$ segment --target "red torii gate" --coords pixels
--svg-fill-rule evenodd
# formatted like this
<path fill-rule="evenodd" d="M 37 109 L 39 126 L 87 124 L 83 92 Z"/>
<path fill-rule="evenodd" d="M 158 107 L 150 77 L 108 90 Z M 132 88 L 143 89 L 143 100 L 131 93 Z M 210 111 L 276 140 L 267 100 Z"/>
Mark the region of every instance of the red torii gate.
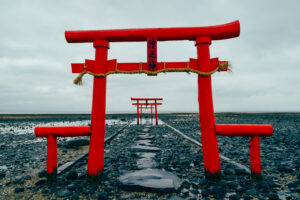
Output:
<path fill-rule="evenodd" d="M 164 99 L 162 98 L 131 98 L 132 101 L 136 101 L 136 103 L 132 103 L 132 105 L 136 105 L 137 107 L 137 124 L 139 124 L 139 117 L 141 114 L 142 117 L 142 105 L 146 105 L 145 109 L 149 105 L 151 108 L 151 118 L 152 116 L 152 106 L 154 106 L 155 110 L 155 114 L 156 124 L 158 125 L 157 108 L 158 105 L 162 105 L 162 103 L 157 101 L 161 101 Z M 141 109 L 140 113 L 139 112 L 139 111 L 140 107 Z"/>
<path fill-rule="evenodd" d="M 261 172 L 260 160 L 259 135 L 268 136 L 272 135 L 273 130 L 271 125 L 216 125 L 215 122 L 212 97 L 211 76 L 215 71 L 227 71 L 228 67 L 228 61 L 221 61 L 217 58 L 210 58 L 209 46 L 212 40 L 220 40 L 238 37 L 240 33 L 240 25 L 238 20 L 230 23 L 216 26 L 181 28 L 156 28 L 134 29 L 103 30 L 81 31 L 65 31 L 66 40 L 70 43 L 92 42 L 95 49 L 95 60 L 85 60 L 85 63 L 72 64 L 72 73 L 81 73 L 74 81 L 75 84 L 81 83 L 82 76 L 87 73 L 94 76 L 93 99 L 91 117 L 91 127 L 37 127 L 35 131 L 36 137 L 48 137 L 47 158 L 47 170 L 48 174 L 55 173 L 57 165 L 55 152 L 52 147 L 56 145 L 56 137 L 61 136 L 77 136 L 80 132 L 82 136 L 91 134 L 88 164 L 88 172 L 90 176 L 96 176 L 101 174 L 104 164 L 105 109 L 106 105 L 106 76 L 115 73 L 125 73 L 129 74 L 138 73 L 145 73 L 149 75 L 155 75 L 161 72 L 192 72 L 198 74 L 198 91 L 199 111 L 204 165 L 207 176 L 218 176 L 220 173 L 220 165 L 217 140 L 216 135 L 237 136 L 251 136 L 250 147 L 251 170 L 255 175 Z M 157 62 L 157 41 L 170 41 L 173 40 L 190 40 L 195 41 L 195 45 L 197 49 L 197 59 L 191 59 L 187 62 Z M 118 63 L 116 59 L 112 60 L 107 60 L 107 55 L 109 47 L 109 42 L 139 42 L 142 41 L 147 41 L 147 63 Z M 64 134 L 60 131 L 63 129 Z"/>

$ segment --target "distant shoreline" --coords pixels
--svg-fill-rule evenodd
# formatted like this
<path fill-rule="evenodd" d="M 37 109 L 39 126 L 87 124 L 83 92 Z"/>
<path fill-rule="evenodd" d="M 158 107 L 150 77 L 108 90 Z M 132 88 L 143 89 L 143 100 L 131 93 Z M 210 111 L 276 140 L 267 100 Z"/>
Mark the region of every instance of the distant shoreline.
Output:
<path fill-rule="evenodd" d="M 0 114 L 0 119 L 4 120 L 17 119 L 47 119 L 52 118 L 50 119 L 57 118 L 72 118 L 83 119 L 87 119 L 89 118 L 91 114 L 83 113 L 76 113 L 78 114 L 72 113 L 56 113 L 58 114 L 53 113 L 47 114 L 48 113 L 36 114 L 11 114 L 7 113 L 9 114 Z M 300 112 L 215 112 L 215 116 L 222 115 L 300 115 Z M 186 114 L 195 115 L 199 114 L 196 112 L 171 112 L 165 113 L 161 112 L 163 113 L 159 113 L 159 115 L 178 115 L 183 114 L 188 115 Z M 123 115 L 136 115 L 136 113 L 131 113 L 127 112 L 129 113 L 109 113 L 105 114 L 108 116 Z M 144 113 L 147 115 L 150 113 Z"/>

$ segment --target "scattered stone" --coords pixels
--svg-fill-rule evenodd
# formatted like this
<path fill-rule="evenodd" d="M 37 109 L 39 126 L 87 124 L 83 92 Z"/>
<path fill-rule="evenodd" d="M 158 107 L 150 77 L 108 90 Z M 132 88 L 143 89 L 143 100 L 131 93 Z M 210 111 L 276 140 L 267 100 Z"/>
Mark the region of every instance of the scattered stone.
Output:
<path fill-rule="evenodd" d="M 203 188 L 201 191 L 201 193 L 202 197 L 206 197 L 209 196 L 209 191 L 207 189 Z"/>
<path fill-rule="evenodd" d="M 108 198 L 108 197 L 107 193 L 103 192 L 102 192 L 98 194 L 98 200 L 107 200 Z"/>
<path fill-rule="evenodd" d="M 226 182 L 226 185 L 230 188 L 236 190 L 237 190 L 238 186 L 234 181 L 230 181 Z"/>
<path fill-rule="evenodd" d="M 77 179 L 78 175 L 76 171 L 72 171 L 68 173 L 66 177 L 68 180 L 73 180 Z"/>
<path fill-rule="evenodd" d="M 0 180 L 4 178 L 5 178 L 6 174 L 7 173 L 1 172 L 0 173 Z"/>
<path fill-rule="evenodd" d="M 70 190 L 66 189 L 61 189 L 57 191 L 55 195 L 57 196 L 55 197 L 66 197 L 71 195 L 72 193 Z"/>
<path fill-rule="evenodd" d="M 22 187 L 16 187 L 15 189 L 15 193 L 23 192 L 24 190 L 24 188 Z"/>
<path fill-rule="evenodd" d="M 44 179 L 42 179 L 38 181 L 35 183 L 35 186 L 40 186 L 46 183 L 46 180 Z"/>
<path fill-rule="evenodd" d="M 225 193 L 225 188 L 222 187 L 217 185 L 213 185 L 208 188 L 210 194 L 220 194 Z"/>
<path fill-rule="evenodd" d="M 295 179 L 291 181 L 286 184 L 289 188 L 293 188 L 298 186 L 299 184 L 300 186 L 300 181 L 299 181 Z"/>
<path fill-rule="evenodd" d="M 238 175 L 247 175 L 248 174 L 244 169 L 236 168 L 235 170 L 235 174 Z"/>
<path fill-rule="evenodd" d="M 78 200 L 79 199 L 79 195 L 77 193 L 73 193 L 75 194 L 72 194 L 72 200 Z"/>
<path fill-rule="evenodd" d="M 40 177 L 41 178 L 46 176 L 47 174 L 46 170 L 43 170 L 38 173 L 38 177 Z"/>
<path fill-rule="evenodd" d="M 269 183 L 265 181 L 259 181 L 258 183 L 258 187 L 261 188 L 263 188 L 268 189 L 269 187 Z"/>
<path fill-rule="evenodd" d="M 189 191 L 193 194 L 198 194 L 200 192 L 196 189 L 193 189 Z"/>
<path fill-rule="evenodd" d="M 270 193 L 266 196 L 268 196 L 269 200 L 278 200 L 279 198 L 277 194 L 275 193 Z"/>
<path fill-rule="evenodd" d="M 181 180 L 175 175 L 169 172 L 164 171 L 157 169 L 144 169 L 146 170 L 141 170 L 127 173 L 119 177 L 118 179 L 121 187 L 125 189 L 142 191 L 165 192 L 172 192 L 176 191 L 180 188 L 181 184 Z"/>
<path fill-rule="evenodd" d="M 229 200 L 240 200 L 241 198 L 238 194 L 234 194 L 229 196 Z"/>
<path fill-rule="evenodd" d="M 246 194 L 251 196 L 252 195 L 256 195 L 257 194 L 257 190 L 255 189 L 251 189 L 249 190 L 248 191 L 247 189 Z"/>

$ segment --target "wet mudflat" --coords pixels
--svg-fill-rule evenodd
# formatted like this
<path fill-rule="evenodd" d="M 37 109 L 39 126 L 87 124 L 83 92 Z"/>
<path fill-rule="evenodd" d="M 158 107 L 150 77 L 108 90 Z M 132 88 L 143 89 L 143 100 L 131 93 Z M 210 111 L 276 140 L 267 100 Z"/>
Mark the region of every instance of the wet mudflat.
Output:
<path fill-rule="evenodd" d="M 1 155 L 0 171 L 3 175 L 0 179 L 0 198 L 33 199 L 279 199 L 299 199 L 299 134 L 300 115 L 292 114 L 257 115 L 227 114 L 216 114 L 216 123 L 269 123 L 273 125 L 275 132 L 273 137 L 261 139 L 261 156 L 263 175 L 262 179 L 258 180 L 253 179 L 245 171 L 235 167 L 228 163 L 221 160 L 222 176 L 220 181 L 205 180 L 201 148 L 184 139 L 179 135 L 164 125 L 154 126 L 144 122 L 141 127 L 133 124 L 105 145 L 105 165 L 102 177 L 94 181 L 87 178 L 87 157 L 79 162 L 67 172 L 57 177 L 57 181 L 47 182 L 43 170 L 46 166 L 46 141 L 30 143 L 26 141 L 36 141 L 33 132 L 20 135 L 15 128 L 11 131 L 1 134 L 0 157 Z M 219 151 L 226 156 L 249 167 L 249 138 L 242 138 L 218 137 Z M 199 133 L 199 120 L 197 115 L 176 115 L 160 115 L 161 119 L 196 140 L 201 141 Z M 59 141 L 61 151 L 58 156 L 66 160 L 74 158 L 72 154 L 79 154 L 87 150 L 87 146 L 83 139 L 76 141 Z M 117 123 L 113 126 L 106 126 L 107 135 L 111 134 L 121 126 Z M 130 120 L 133 116 L 125 116 L 123 120 Z M 0 126 L 9 127 L 5 122 L 1 122 Z M 82 118 L 79 123 L 87 123 Z M 65 161 L 59 159 L 59 164 Z M 20 127 L 18 122 L 15 127 Z"/>

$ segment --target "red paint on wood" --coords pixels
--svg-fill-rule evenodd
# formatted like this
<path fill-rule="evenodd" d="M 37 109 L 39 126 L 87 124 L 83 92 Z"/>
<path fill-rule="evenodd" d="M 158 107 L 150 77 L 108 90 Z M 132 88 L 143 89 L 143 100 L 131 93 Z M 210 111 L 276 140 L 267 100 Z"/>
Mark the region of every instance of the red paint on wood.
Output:
<path fill-rule="evenodd" d="M 213 40 L 218 40 L 227 39 L 231 38 L 238 37 L 240 33 L 240 26 L 239 21 L 233 21 L 233 22 L 225 24 L 213 26 L 199 27 L 189 27 L 167 28 L 151 28 L 129 29 L 101 30 L 93 30 L 65 31 L 65 37 L 67 42 L 71 43 L 88 42 L 92 42 L 96 40 L 105 40 L 111 42 L 118 42 L 141 41 L 146 41 L 149 36 L 155 36 L 158 41 L 183 40 L 196 40 L 196 38 L 203 36 L 209 37 Z"/>
<path fill-rule="evenodd" d="M 131 100 L 136 100 L 134 101 L 141 100 L 145 100 L 143 101 L 150 100 L 163 100 L 163 98 L 131 98 Z"/>
<path fill-rule="evenodd" d="M 88 168 L 88 172 L 90 176 L 96 176 L 100 175 L 103 169 L 104 165 L 104 148 L 105 126 L 106 100 L 106 77 L 94 77 L 93 97 L 92 106 L 91 120 L 92 134 L 90 141 L 89 151 Z M 107 54 L 109 46 L 108 42 L 104 41 L 97 41 L 93 43 L 96 50 L 95 57 L 95 73 L 102 73 L 106 70 L 105 68 L 105 64 L 107 60 Z"/>
<path fill-rule="evenodd" d="M 47 173 L 48 175 L 52 175 L 57 173 L 57 141 L 56 137 L 52 135 L 48 135 L 47 142 Z"/>
<path fill-rule="evenodd" d="M 201 132 L 202 146 L 203 152 L 203 156 L 205 171 L 209 173 L 209 174 L 213 174 L 220 173 L 220 164 L 218 148 L 217 139 L 215 133 L 215 124 L 213 104 L 211 82 L 211 76 L 202 76 L 198 75 L 198 93 L 199 109 L 199 113 Z M 210 69 L 210 57 L 209 48 L 210 42 L 209 38 L 197 38 L 197 47 L 198 65 L 200 70 L 207 73 Z"/>
<path fill-rule="evenodd" d="M 155 103 L 146 103 L 148 104 L 144 103 L 139 103 L 139 105 L 143 105 L 141 106 L 146 105 L 150 106 L 151 105 L 155 105 Z M 162 105 L 162 103 L 156 103 L 156 105 Z M 132 103 L 132 105 L 137 105 L 137 103 Z"/>
<path fill-rule="evenodd" d="M 216 133 L 217 135 L 226 136 L 256 136 L 254 135 L 263 136 L 271 136 L 273 132 L 273 130 L 272 125 L 262 125 L 242 124 L 217 124 L 216 127 Z"/>
<path fill-rule="evenodd" d="M 35 127 L 34 131 L 36 137 L 46 137 L 49 135 L 57 136 L 62 137 L 70 137 L 83 136 L 87 136 L 91 135 L 91 128 L 88 126 L 68 126 L 64 127 Z"/>
<path fill-rule="evenodd" d="M 256 174 L 260 174 L 261 170 L 260 150 L 260 143 L 259 136 L 252 136 L 250 140 L 250 157 L 251 169 L 252 173 Z"/>
<path fill-rule="evenodd" d="M 155 99 L 155 113 L 156 125 L 158 125 L 158 121 L 157 110 L 157 101 Z"/>
<path fill-rule="evenodd" d="M 137 124 L 139 124 L 139 101 L 137 101 Z"/>

